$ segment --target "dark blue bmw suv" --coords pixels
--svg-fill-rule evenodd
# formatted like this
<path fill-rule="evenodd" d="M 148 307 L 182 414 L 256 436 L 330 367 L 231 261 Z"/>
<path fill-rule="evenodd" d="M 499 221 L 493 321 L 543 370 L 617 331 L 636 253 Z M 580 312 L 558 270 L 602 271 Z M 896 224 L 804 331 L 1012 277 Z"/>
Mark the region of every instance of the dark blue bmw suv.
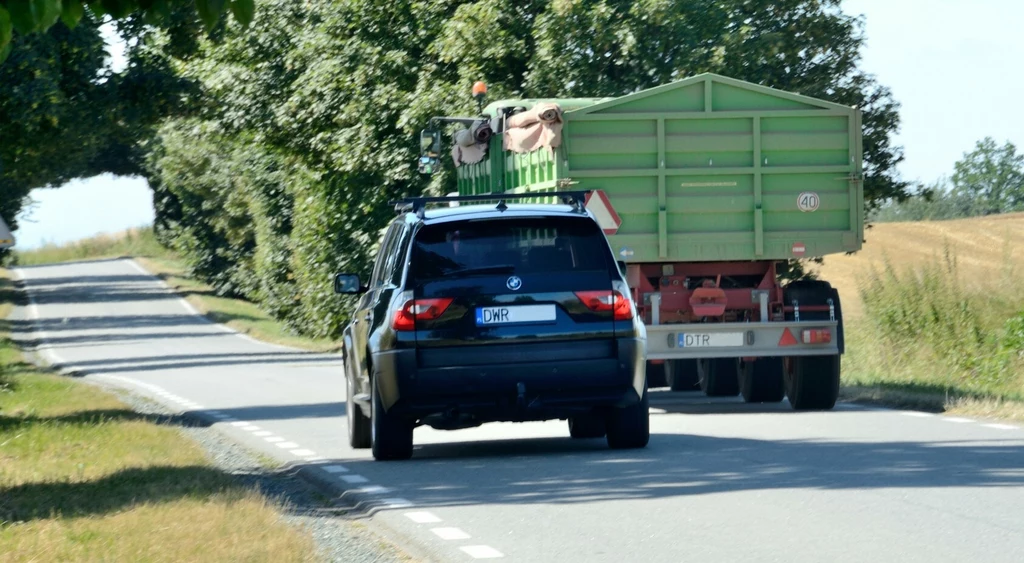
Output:
<path fill-rule="evenodd" d="M 624 276 L 600 227 L 583 205 L 584 191 L 544 195 L 562 199 L 562 204 L 507 204 L 516 197 L 507 195 L 407 199 L 395 205 L 399 214 L 385 233 L 369 284 L 349 273 L 335 276 L 335 292 L 361 295 L 343 337 L 349 439 L 353 448 L 371 447 L 375 459 L 407 459 L 413 454 L 413 429 L 420 425 L 453 430 L 495 421 L 567 420 L 571 437 L 606 438 L 610 448 L 644 448 L 649 439 L 645 328 L 636 314 Z"/>

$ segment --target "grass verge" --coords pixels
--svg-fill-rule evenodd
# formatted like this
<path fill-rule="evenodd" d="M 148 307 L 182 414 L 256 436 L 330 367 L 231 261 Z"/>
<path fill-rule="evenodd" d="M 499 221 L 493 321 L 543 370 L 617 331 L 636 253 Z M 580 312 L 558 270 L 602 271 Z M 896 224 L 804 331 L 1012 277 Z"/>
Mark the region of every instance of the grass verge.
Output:
<path fill-rule="evenodd" d="M 280 506 L 255 491 L 241 487 L 233 477 L 213 466 L 199 446 L 181 435 L 173 418 L 139 415 L 106 391 L 46 372 L 24 361 L 17 346 L 8 338 L 10 326 L 0 321 L 0 562 L 80 560 L 127 561 L 306 561 L 318 559 L 313 538 L 281 520 Z M 8 317 L 14 295 L 12 285 L 0 269 L 0 320 Z"/>
<path fill-rule="evenodd" d="M 61 246 L 51 245 L 35 250 L 17 252 L 17 265 L 28 266 L 87 260 L 132 257 L 152 274 L 160 278 L 206 317 L 262 341 L 290 346 L 310 351 L 325 352 L 340 350 L 339 344 L 332 340 L 308 338 L 295 334 L 282 323 L 276 320 L 253 303 L 241 299 L 218 296 L 211 287 L 189 277 L 184 262 L 171 250 L 161 246 L 151 227 L 144 227 L 113 235 L 103 235 Z"/>
<path fill-rule="evenodd" d="M 1024 290 L 1015 280 L 1013 263 L 1008 261 L 1004 274 L 965 284 L 954 252 L 948 248 L 932 261 L 909 268 L 898 268 L 888 261 L 860 280 L 860 298 L 865 313 L 847 322 L 847 349 L 843 377 L 845 398 L 883 403 L 894 406 L 1020 420 L 1024 420 Z"/>

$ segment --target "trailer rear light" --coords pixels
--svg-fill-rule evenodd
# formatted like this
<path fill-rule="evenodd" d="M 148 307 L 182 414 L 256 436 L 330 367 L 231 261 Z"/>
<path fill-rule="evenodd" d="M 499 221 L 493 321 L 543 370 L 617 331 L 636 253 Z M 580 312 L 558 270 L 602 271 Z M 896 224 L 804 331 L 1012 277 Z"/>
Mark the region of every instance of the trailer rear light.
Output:
<path fill-rule="evenodd" d="M 630 298 L 618 291 L 604 290 L 599 290 L 595 291 L 581 291 L 575 293 L 585 306 L 592 311 L 599 312 L 612 311 L 614 320 L 629 320 L 633 318 L 634 313 Z"/>
<path fill-rule="evenodd" d="M 831 331 L 828 329 L 808 329 L 802 331 L 802 339 L 804 344 L 827 344 L 831 342 Z"/>
<path fill-rule="evenodd" d="M 394 312 L 392 323 L 392 328 L 398 331 L 414 331 L 416 321 L 430 321 L 438 319 L 448 308 L 453 301 L 453 298 L 434 298 L 430 299 L 406 300 L 401 307 Z"/>

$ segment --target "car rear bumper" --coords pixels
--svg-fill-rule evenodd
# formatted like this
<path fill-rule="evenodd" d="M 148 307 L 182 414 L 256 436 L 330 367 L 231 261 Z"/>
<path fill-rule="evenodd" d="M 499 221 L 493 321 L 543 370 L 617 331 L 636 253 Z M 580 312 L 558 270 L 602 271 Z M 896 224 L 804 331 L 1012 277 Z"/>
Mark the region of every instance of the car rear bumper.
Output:
<path fill-rule="evenodd" d="M 598 345 L 585 341 L 540 345 L 511 344 L 463 347 L 429 351 L 401 350 L 378 353 L 374 358 L 375 376 L 385 410 L 412 418 L 452 419 L 454 427 L 461 427 L 455 420 L 474 422 L 537 420 L 561 418 L 603 407 L 624 407 L 638 402 L 645 386 L 646 347 L 643 338 L 621 338 Z"/>

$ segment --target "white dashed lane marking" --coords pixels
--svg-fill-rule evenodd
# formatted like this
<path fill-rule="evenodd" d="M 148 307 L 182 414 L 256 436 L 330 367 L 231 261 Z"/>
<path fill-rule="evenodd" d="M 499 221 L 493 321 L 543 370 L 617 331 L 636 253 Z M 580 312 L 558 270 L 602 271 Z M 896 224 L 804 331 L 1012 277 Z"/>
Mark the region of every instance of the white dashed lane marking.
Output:
<path fill-rule="evenodd" d="M 286 442 L 281 442 L 276 444 L 279 448 L 286 449 L 291 449 L 298 448 L 299 444 L 293 442 L 289 442 L 285 441 Z"/>
<path fill-rule="evenodd" d="M 968 423 L 975 422 L 974 420 L 966 418 L 954 417 L 944 417 L 941 419 L 948 422 L 957 423 Z"/>
<path fill-rule="evenodd" d="M 443 521 L 439 517 L 430 512 L 422 511 L 414 512 L 405 513 L 404 515 L 415 523 L 435 523 Z"/>
<path fill-rule="evenodd" d="M 483 545 L 477 545 L 475 546 L 464 546 L 459 549 L 474 558 L 479 559 L 500 558 L 505 556 L 501 552 L 489 546 Z"/>
<path fill-rule="evenodd" d="M 339 465 L 327 465 L 322 468 L 329 473 L 341 473 L 346 472 L 349 470 L 343 466 Z"/>
<path fill-rule="evenodd" d="M 279 437 L 275 436 L 273 436 L 265 438 L 265 441 L 272 443 L 282 442 L 285 441 L 284 438 Z"/>
<path fill-rule="evenodd" d="M 443 527 L 441 528 L 434 528 L 430 530 L 440 538 L 444 540 L 461 540 L 468 539 L 472 536 L 458 528 L 450 527 Z"/>
<path fill-rule="evenodd" d="M 294 455 L 302 457 L 303 456 L 311 456 L 316 453 L 312 451 L 307 449 L 297 449 L 289 452 Z"/>
<path fill-rule="evenodd" d="M 239 427 L 249 426 L 251 424 L 247 421 L 236 421 L 231 423 L 232 426 Z"/>
<path fill-rule="evenodd" d="M 393 491 L 389 488 L 377 485 L 371 485 L 358 489 L 358 492 L 365 494 L 385 494 Z"/>
<path fill-rule="evenodd" d="M 1018 427 L 1012 425 L 1004 424 L 984 424 L 983 426 L 990 428 L 1004 430 L 1014 430 L 1018 428 Z"/>
<path fill-rule="evenodd" d="M 271 436 L 273 432 L 267 431 L 255 431 L 257 432 L 253 432 L 253 435 L 258 437 L 262 437 Z"/>
<path fill-rule="evenodd" d="M 360 475 L 344 475 L 340 478 L 349 483 L 364 483 L 368 482 L 368 479 Z"/>

